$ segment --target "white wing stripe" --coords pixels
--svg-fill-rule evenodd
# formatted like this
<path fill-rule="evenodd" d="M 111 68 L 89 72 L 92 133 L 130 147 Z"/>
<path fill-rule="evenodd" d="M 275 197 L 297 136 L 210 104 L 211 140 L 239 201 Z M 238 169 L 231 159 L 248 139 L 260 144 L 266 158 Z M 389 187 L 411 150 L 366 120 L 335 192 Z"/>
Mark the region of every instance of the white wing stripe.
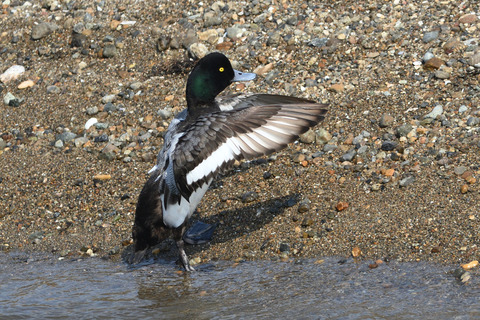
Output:
<path fill-rule="evenodd" d="M 224 164 L 235 159 L 241 154 L 247 158 L 262 155 L 274 150 L 288 143 L 293 136 L 299 134 L 302 127 L 308 126 L 308 120 L 309 114 L 300 114 L 296 117 L 286 112 L 275 115 L 268 119 L 266 124 L 254 129 L 250 132 L 237 135 L 229 138 L 191 171 L 187 173 L 186 180 L 189 185 L 201 180 L 218 170 Z"/>
<path fill-rule="evenodd" d="M 187 174 L 186 179 L 187 183 L 191 184 L 204 178 L 221 167 L 222 164 L 234 159 L 235 155 L 235 150 L 232 150 L 230 142 L 224 143 L 216 150 L 209 156 L 205 159 L 191 171 Z"/>

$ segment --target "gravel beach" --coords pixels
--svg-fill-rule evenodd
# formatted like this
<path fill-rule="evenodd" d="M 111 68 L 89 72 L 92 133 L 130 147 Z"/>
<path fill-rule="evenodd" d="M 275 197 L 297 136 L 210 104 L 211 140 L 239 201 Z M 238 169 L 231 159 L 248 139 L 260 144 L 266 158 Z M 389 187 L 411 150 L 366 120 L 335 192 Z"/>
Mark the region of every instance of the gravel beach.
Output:
<path fill-rule="evenodd" d="M 184 95 L 186 78 L 196 59 L 216 50 L 228 56 L 236 69 L 258 73 L 257 80 L 230 86 L 231 92 L 262 92 L 298 96 L 330 104 L 327 118 L 283 151 L 255 161 L 238 163 L 233 171 L 217 179 L 203 199 L 193 220 L 218 224 L 212 243 L 185 248 L 195 264 L 217 259 L 232 260 L 319 258 L 330 255 L 352 257 L 372 265 L 393 259 L 403 261 L 428 261 L 458 265 L 480 260 L 480 50 L 480 3 L 476 1 L 304 1 L 238 1 L 234 2 L 194 1 L 32 1 L 4 0 L 0 12 L 0 210 L 0 247 L 2 251 L 52 252 L 61 257 L 101 256 L 118 259 L 129 250 L 136 200 L 163 142 L 162 137 L 172 117 L 186 106 Z"/>

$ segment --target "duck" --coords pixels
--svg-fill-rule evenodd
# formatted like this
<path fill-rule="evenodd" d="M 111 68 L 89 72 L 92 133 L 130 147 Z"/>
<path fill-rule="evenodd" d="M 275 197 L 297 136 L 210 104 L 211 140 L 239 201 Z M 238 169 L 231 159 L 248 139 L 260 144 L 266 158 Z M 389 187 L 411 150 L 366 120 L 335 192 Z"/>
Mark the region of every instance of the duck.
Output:
<path fill-rule="evenodd" d="M 328 105 L 301 98 L 274 94 L 254 93 L 239 93 L 231 95 L 218 95 L 234 82 L 255 80 L 256 74 L 235 70 L 227 57 L 220 52 L 212 52 L 200 59 L 189 74 L 186 85 L 186 108 L 175 116 L 169 125 L 164 136 L 164 144 L 157 157 L 156 163 L 149 172 L 150 176 L 144 185 L 138 198 L 132 232 L 133 244 L 133 253 L 129 262 L 138 264 L 145 256 L 148 249 L 170 237 L 174 239 L 179 255 L 179 259 L 186 271 L 194 271 L 184 250 L 185 243 L 183 237 L 188 222 L 213 180 L 220 174 L 232 168 L 235 161 L 249 160 L 277 152 L 296 140 L 301 135 L 324 119 L 328 109 Z"/>

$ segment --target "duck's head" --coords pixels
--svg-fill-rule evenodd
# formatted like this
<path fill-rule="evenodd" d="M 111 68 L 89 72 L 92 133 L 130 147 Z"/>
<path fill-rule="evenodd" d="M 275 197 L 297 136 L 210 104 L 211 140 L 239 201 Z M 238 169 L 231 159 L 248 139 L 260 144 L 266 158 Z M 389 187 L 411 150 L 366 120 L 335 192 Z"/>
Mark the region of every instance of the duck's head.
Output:
<path fill-rule="evenodd" d="M 249 81 L 256 78 L 256 74 L 252 73 L 246 73 L 234 70 L 228 58 L 224 55 L 217 52 L 213 52 L 200 59 L 190 74 L 187 83 L 186 94 L 188 107 L 191 108 L 200 105 L 210 105 L 214 103 L 215 97 L 234 81 Z"/>

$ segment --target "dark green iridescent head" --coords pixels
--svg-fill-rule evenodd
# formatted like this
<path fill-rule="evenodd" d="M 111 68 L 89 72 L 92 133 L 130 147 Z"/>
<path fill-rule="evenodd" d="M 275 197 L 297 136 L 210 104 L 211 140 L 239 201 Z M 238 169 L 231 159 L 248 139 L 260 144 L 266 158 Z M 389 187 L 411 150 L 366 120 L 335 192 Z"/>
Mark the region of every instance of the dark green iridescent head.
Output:
<path fill-rule="evenodd" d="M 252 73 L 243 73 L 233 69 L 230 62 L 226 56 L 220 53 L 216 52 L 207 55 L 198 62 L 192 71 L 187 81 L 186 95 L 188 107 L 193 108 L 199 105 L 209 105 L 213 104 L 215 97 L 234 81 L 247 81 L 255 79 L 256 75 Z"/>

